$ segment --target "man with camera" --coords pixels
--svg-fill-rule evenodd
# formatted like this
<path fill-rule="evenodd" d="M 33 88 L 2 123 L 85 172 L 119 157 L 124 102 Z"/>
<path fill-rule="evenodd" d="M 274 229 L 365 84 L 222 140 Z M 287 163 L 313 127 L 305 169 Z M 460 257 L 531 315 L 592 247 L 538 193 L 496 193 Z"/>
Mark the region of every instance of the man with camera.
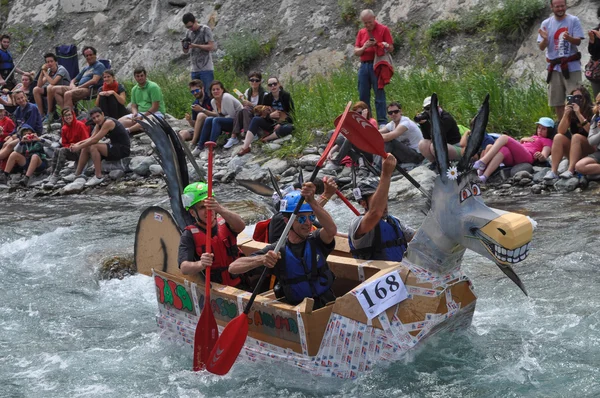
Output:
<path fill-rule="evenodd" d="M 393 52 L 393 39 L 388 27 L 377 22 L 373 11 L 369 9 L 365 9 L 360 13 L 360 18 L 364 25 L 364 28 L 360 29 L 356 38 L 354 50 L 354 55 L 360 57 L 361 65 L 358 74 L 358 78 L 359 100 L 365 102 L 370 108 L 371 89 L 373 89 L 375 96 L 375 105 L 377 121 L 380 126 L 387 124 L 386 111 L 386 97 L 384 89 L 378 89 L 378 79 L 375 73 L 374 66 L 374 62 L 376 55 L 380 56 L 387 52 Z"/>
<path fill-rule="evenodd" d="M 414 121 L 419 124 L 423 135 L 423 140 L 421 140 L 418 146 L 420 153 L 431 162 L 431 169 L 435 168 L 435 154 L 431 138 L 431 97 L 427 97 L 423 103 L 423 112 L 415 116 Z M 437 110 L 440 116 L 442 134 L 446 136 L 448 147 L 449 160 L 456 160 L 460 158 L 463 150 L 460 146 L 461 135 L 457 123 L 451 114 L 438 106 Z"/>
<path fill-rule="evenodd" d="M 581 44 L 584 34 L 580 21 L 577 17 L 566 13 L 566 0 L 551 0 L 550 4 L 553 15 L 542 22 L 541 26 L 538 32 L 537 42 L 540 50 L 545 51 L 547 64 L 548 104 L 555 109 L 558 119 L 562 119 L 565 108 L 564 102 L 567 93 L 575 89 L 581 82 L 581 54 L 576 47 Z"/>
<path fill-rule="evenodd" d="M 191 65 L 191 80 L 198 79 L 202 81 L 204 86 L 205 96 L 210 97 L 208 90 L 214 78 L 214 67 L 211 52 L 216 50 L 216 45 L 214 41 L 212 30 L 207 25 L 199 24 L 195 17 L 192 13 L 185 13 L 182 20 L 187 30 L 185 38 L 182 41 L 182 49 L 184 54 L 190 53 Z"/>

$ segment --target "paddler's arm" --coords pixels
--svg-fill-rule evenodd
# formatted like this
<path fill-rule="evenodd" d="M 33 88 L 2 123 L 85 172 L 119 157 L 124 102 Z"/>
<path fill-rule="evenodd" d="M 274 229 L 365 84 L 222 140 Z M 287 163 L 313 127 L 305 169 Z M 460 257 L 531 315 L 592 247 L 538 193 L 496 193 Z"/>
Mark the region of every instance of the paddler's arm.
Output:
<path fill-rule="evenodd" d="M 337 232 L 337 227 L 334 221 L 327 211 L 318 203 L 314 196 L 316 190 L 315 185 L 311 182 L 303 183 L 301 194 L 305 199 L 306 203 L 310 205 L 314 213 L 322 227 L 320 231 L 320 238 L 323 243 L 328 244 L 332 242 Z"/>
<path fill-rule="evenodd" d="M 360 224 L 355 233 L 354 239 L 359 239 L 374 228 L 382 218 L 387 206 L 388 195 L 391 178 L 397 162 L 395 157 L 391 154 L 388 154 L 388 157 L 383 161 L 381 174 L 379 184 L 371 200 L 371 204 L 369 208 L 362 219 Z"/>
<path fill-rule="evenodd" d="M 200 261 L 185 261 L 180 264 L 180 269 L 183 275 L 187 275 L 199 273 L 205 270 L 207 266 L 212 266 L 213 258 L 213 253 L 203 253 Z"/>
<path fill-rule="evenodd" d="M 242 274 L 259 267 L 264 265 L 268 268 L 273 268 L 277 262 L 281 257 L 279 253 L 276 253 L 272 250 L 267 250 L 269 251 L 265 254 L 252 255 L 247 257 L 241 257 L 236 260 L 229 265 L 229 272 L 233 274 Z"/>
<path fill-rule="evenodd" d="M 234 233 L 240 233 L 245 229 L 246 225 L 242 218 L 237 214 L 220 205 L 214 197 L 208 198 L 204 202 L 207 209 L 211 210 L 219 214 L 226 222 Z"/>

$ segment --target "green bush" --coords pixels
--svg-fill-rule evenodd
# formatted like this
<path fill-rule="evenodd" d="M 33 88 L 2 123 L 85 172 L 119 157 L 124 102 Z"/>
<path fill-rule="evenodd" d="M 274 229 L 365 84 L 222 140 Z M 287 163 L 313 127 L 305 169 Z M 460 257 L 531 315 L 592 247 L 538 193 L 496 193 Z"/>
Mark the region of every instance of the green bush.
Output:
<path fill-rule="evenodd" d="M 426 36 L 431 39 L 435 40 L 447 36 L 461 32 L 461 28 L 459 22 L 455 20 L 439 20 L 432 23 L 426 32 Z"/>
<path fill-rule="evenodd" d="M 494 33 L 501 35 L 515 36 L 521 34 L 530 27 L 532 22 L 542 15 L 546 7 L 546 0 L 509 0 L 504 2 L 504 6 L 495 10 L 491 13 L 489 26 Z"/>
<path fill-rule="evenodd" d="M 353 0 L 338 0 L 338 4 L 342 20 L 345 23 L 352 23 L 357 19 L 358 15 L 358 11 L 354 5 Z"/>
<path fill-rule="evenodd" d="M 222 42 L 222 46 L 226 54 L 223 59 L 225 66 L 231 69 L 238 70 L 246 70 L 254 62 L 258 60 L 264 55 L 260 40 L 260 35 L 247 33 L 239 32 L 230 35 Z"/>

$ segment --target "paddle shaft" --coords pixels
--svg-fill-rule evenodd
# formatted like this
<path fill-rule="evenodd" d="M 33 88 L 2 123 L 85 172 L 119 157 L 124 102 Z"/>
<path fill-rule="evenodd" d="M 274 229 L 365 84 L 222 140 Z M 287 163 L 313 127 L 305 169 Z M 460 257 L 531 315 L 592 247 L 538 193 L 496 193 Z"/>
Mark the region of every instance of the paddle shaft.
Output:
<path fill-rule="evenodd" d="M 273 186 L 273 188 L 277 193 L 281 200 L 283 197 L 283 196 L 278 183 L 275 177 L 270 168 L 268 168 L 268 169 L 270 176 L 271 182 Z"/>
<path fill-rule="evenodd" d="M 347 206 L 356 216 L 360 215 L 360 213 L 352 204 L 343 194 L 341 191 L 337 190 L 336 189 L 336 193 L 338 196 Z"/>

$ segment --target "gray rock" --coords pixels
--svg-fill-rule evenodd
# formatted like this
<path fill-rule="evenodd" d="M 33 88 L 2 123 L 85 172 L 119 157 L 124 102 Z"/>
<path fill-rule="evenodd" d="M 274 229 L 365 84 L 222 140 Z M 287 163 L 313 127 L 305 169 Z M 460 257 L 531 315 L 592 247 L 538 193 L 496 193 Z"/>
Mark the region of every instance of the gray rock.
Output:
<path fill-rule="evenodd" d="M 236 180 L 243 180 L 254 181 L 258 182 L 259 181 L 265 181 L 268 177 L 268 172 L 256 164 L 247 164 L 246 167 L 236 174 Z"/>
<path fill-rule="evenodd" d="M 528 172 L 531 176 L 534 172 L 534 170 L 532 165 L 527 163 L 522 163 L 516 165 L 512 167 L 510 171 L 511 177 L 515 177 L 514 176 L 522 171 Z M 532 177 L 527 177 L 530 178 Z"/>
<path fill-rule="evenodd" d="M 502 189 L 508 189 L 512 187 L 512 184 L 501 184 L 499 188 Z"/>
<path fill-rule="evenodd" d="M 543 189 L 543 185 L 537 184 L 536 184 L 531 187 L 531 192 L 534 194 L 541 194 Z"/>
<path fill-rule="evenodd" d="M 114 170 L 120 170 L 126 172 L 130 171 L 129 167 L 132 159 L 131 157 L 127 157 L 116 161 L 102 161 L 102 173 L 109 173 Z M 75 166 L 70 166 L 73 167 Z"/>
<path fill-rule="evenodd" d="M 314 147 L 306 147 L 303 151 L 302 153 L 306 155 L 311 154 L 318 154 L 318 148 Z"/>
<path fill-rule="evenodd" d="M 287 160 L 283 159 L 273 158 L 268 161 L 261 166 L 264 170 L 270 169 L 275 175 L 280 174 L 287 170 L 290 166 Z"/>
<path fill-rule="evenodd" d="M 310 154 L 312 155 L 306 155 L 301 157 L 298 161 L 299 166 L 303 168 L 310 166 L 315 166 L 319 160 L 321 156 L 314 154 Z"/>
<path fill-rule="evenodd" d="M 122 178 L 125 174 L 126 173 L 122 170 L 114 170 L 108 173 L 110 179 L 116 181 Z"/>
<path fill-rule="evenodd" d="M 522 178 L 522 179 L 518 181 L 518 185 L 522 186 L 526 186 L 532 183 L 532 179 L 530 178 Z"/>
<path fill-rule="evenodd" d="M 63 188 L 61 189 L 60 194 L 63 195 L 77 194 L 82 192 L 84 188 L 84 185 L 86 181 L 80 178 L 67 185 Z"/>
<path fill-rule="evenodd" d="M 422 196 L 421 192 L 417 188 L 412 185 L 412 183 L 405 178 L 394 181 L 390 184 L 389 198 L 394 198 L 400 195 L 415 196 Z M 421 186 L 424 191 L 431 191 L 437 174 L 425 166 L 420 166 L 408 172 Z"/>
<path fill-rule="evenodd" d="M 543 182 L 544 178 L 544 177 L 550 169 L 551 168 L 544 167 L 546 168 L 539 168 L 539 170 L 535 170 L 537 168 L 534 168 L 535 174 L 533 176 L 533 180 L 535 184 Z"/>
<path fill-rule="evenodd" d="M 283 144 L 283 143 L 288 141 L 292 139 L 292 135 L 288 135 L 283 137 L 272 141 L 273 143 L 278 144 Z"/>
<path fill-rule="evenodd" d="M 520 171 L 516 172 L 518 173 L 513 174 L 513 177 L 515 182 L 519 182 L 523 179 L 525 178 L 530 180 L 534 179 L 533 178 L 532 174 L 528 171 L 524 170 Z"/>
<path fill-rule="evenodd" d="M 286 177 L 295 175 L 297 172 L 297 168 L 295 167 L 289 167 L 288 169 L 284 171 L 281 175 L 282 177 Z"/>
<path fill-rule="evenodd" d="M 569 192 L 573 191 L 577 188 L 579 184 L 579 180 L 578 178 L 574 178 L 564 179 L 561 178 L 556 182 L 555 186 L 557 190 L 565 192 Z"/>
<path fill-rule="evenodd" d="M 157 162 L 154 157 L 148 156 L 137 156 L 132 158 L 129 167 L 131 171 L 139 175 L 144 176 L 149 175 L 150 171 L 150 166 L 157 164 Z"/>
<path fill-rule="evenodd" d="M 248 155 L 240 156 L 233 156 L 229 162 L 227 168 L 229 172 L 237 173 L 241 172 L 245 165 L 253 158 L 253 154 L 246 154 Z"/>
<path fill-rule="evenodd" d="M 269 150 L 274 151 L 279 150 L 282 146 L 282 145 L 272 142 L 265 144 L 264 147 L 265 148 Z"/>
<path fill-rule="evenodd" d="M 145 134 L 141 134 L 143 135 L 138 135 L 136 136 L 138 141 L 142 144 L 146 145 L 150 145 L 153 142 L 150 137 Z"/>
<path fill-rule="evenodd" d="M 161 166 L 157 164 L 153 164 L 155 165 L 150 165 L 149 170 L 151 175 L 154 176 L 159 176 L 164 174 L 164 172 Z"/>
<path fill-rule="evenodd" d="M 187 2 L 186 1 L 178 0 L 169 0 L 168 3 L 169 5 L 182 8 L 183 6 L 184 8 L 187 4 Z"/>

